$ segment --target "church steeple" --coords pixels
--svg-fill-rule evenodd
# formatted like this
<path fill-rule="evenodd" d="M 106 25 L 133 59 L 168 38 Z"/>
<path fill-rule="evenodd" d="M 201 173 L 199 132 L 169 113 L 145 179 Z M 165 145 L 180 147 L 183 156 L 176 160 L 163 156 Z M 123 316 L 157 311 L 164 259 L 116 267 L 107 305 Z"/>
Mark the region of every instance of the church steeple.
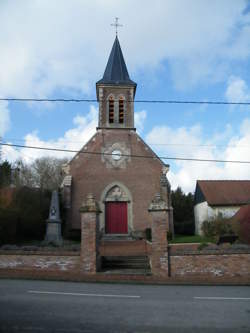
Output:
<path fill-rule="evenodd" d="M 116 36 L 104 73 L 103 78 L 96 83 L 97 97 L 99 104 L 99 128 L 134 128 L 134 97 L 137 84 L 130 79 L 126 65 L 117 35 Z"/>
<path fill-rule="evenodd" d="M 97 84 L 107 84 L 126 85 L 130 85 L 136 87 L 136 83 L 130 79 L 124 58 L 122 52 L 119 41 L 117 36 L 116 36 L 106 67 L 104 74 L 102 79 L 97 82 Z"/>

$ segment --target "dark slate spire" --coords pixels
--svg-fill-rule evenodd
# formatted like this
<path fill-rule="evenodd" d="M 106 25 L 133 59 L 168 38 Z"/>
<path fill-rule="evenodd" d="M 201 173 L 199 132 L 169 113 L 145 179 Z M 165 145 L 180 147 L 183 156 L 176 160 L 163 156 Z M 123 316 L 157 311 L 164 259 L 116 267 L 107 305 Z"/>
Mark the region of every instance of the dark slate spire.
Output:
<path fill-rule="evenodd" d="M 118 38 L 116 36 L 106 67 L 104 74 L 102 79 L 97 82 L 97 84 L 107 84 L 128 85 L 135 86 L 136 88 L 136 83 L 130 79 L 124 59 Z"/>

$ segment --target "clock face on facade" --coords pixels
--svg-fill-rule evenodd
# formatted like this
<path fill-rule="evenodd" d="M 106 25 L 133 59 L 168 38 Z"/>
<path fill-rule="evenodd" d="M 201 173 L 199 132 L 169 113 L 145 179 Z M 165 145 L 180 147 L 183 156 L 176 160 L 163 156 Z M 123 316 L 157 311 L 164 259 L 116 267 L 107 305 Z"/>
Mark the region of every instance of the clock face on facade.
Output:
<path fill-rule="evenodd" d="M 117 161 L 121 159 L 121 155 L 122 155 L 121 151 L 117 149 L 116 149 L 112 151 L 112 159 L 116 161 Z"/>

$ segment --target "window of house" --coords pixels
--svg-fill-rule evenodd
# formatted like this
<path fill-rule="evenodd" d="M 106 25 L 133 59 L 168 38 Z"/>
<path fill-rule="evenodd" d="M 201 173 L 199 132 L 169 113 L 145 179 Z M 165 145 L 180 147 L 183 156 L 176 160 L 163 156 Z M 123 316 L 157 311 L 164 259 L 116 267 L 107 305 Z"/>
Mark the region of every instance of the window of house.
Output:
<path fill-rule="evenodd" d="M 119 100 L 119 123 L 122 123 L 120 124 L 124 123 L 124 101 L 123 97 L 120 97 Z"/>
<path fill-rule="evenodd" d="M 109 123 L 114 123 L 114 99 L 111 95 L 111 97 L 109 97 Z"/>

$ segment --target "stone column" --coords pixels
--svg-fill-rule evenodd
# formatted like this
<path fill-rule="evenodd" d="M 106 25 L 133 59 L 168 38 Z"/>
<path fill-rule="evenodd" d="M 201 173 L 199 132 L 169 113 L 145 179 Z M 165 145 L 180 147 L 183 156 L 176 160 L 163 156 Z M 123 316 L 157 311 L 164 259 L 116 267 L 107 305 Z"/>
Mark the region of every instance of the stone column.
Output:
<path fill-rule="evenodd" d="M 157 275 L 166 276 L 168 275 L 168 257 L 167 248 L 168 244 L 167 239 L 167 232 L 169 229 L 169 211 L 168 207 L 166 203 L 162 198 L 160 194 L 156 194 L 149 207 L 149 211 L 152 216 L 152 245 L 151 266 L 153 275 Z"/>
<path fill-rule="evenodd" d="M 100 267 L 99 244 L 99 216 L 100 210 L 98 204 L 95 200 L 93 194 L 88 194 L 86 201 L 83 202 L 80 209 L 81 219 L 81 267 L 84 272 L 90 274 L 95 274 Z"/>

